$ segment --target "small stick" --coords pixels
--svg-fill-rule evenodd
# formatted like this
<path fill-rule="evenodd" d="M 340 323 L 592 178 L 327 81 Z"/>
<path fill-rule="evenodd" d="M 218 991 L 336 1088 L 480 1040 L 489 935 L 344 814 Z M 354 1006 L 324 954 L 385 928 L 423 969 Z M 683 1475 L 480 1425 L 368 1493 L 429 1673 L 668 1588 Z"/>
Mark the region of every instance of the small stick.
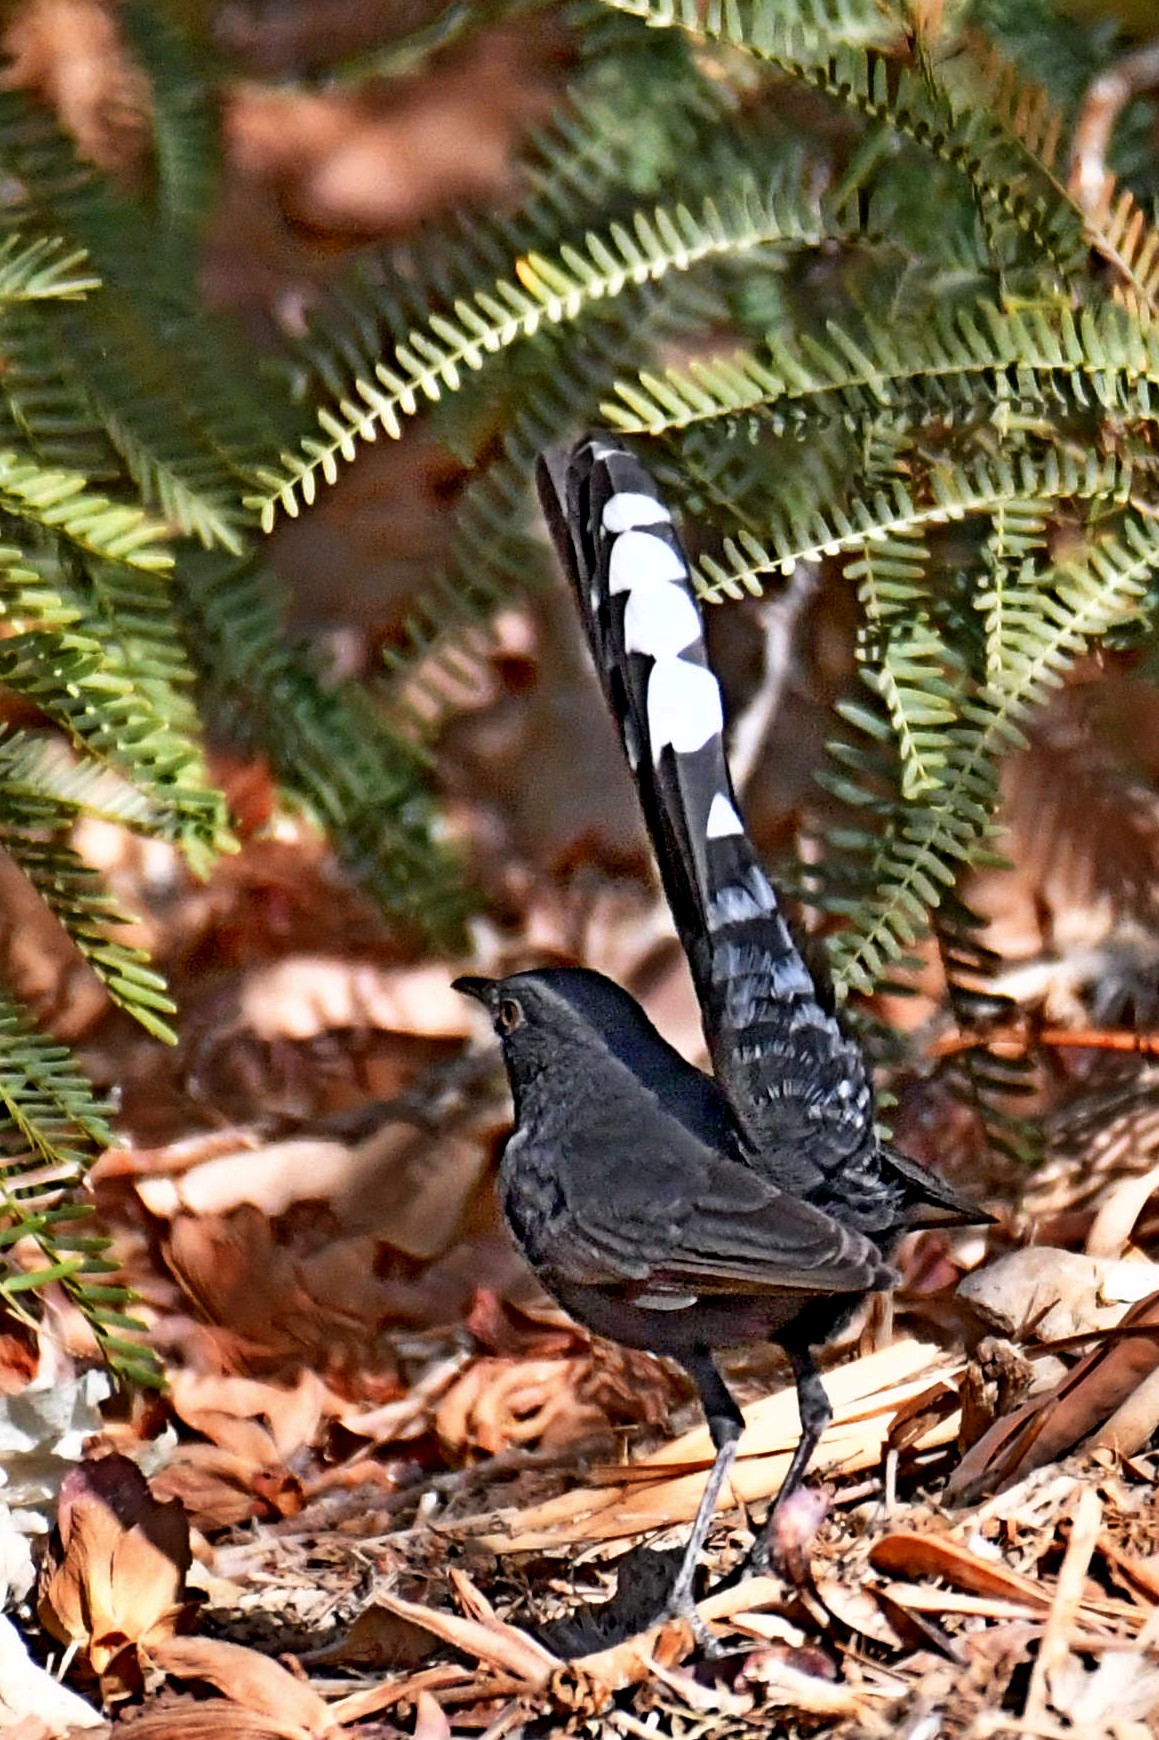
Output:
<path fill-rule="evenodd" d="M 1023 1718 L 1028 1725 L 1045 1716 L 1050 1693 L 1048 1677 L 1069 1658 L 1071 1639 L 1083 1598 L 1088 1568 L 1101 1531 L 1103 1511 L 1102 1503 L 1093 1487 L 1085 1486 L 1079 1492 L 1074 1509 L 1070 1537 L 1028 1689 Z"/>

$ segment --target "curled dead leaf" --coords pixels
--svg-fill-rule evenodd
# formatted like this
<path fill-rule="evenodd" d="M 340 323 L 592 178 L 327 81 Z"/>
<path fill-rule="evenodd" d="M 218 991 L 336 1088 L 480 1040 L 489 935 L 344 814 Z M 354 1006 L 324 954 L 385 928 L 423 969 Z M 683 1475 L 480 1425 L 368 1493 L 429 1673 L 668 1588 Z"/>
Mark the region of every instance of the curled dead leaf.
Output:
<path fill-rule="evenodd" d="M 276 1661 L 245 1646 L 211 1638 L 172 1638 L 159 1642 L 150 1653 L 154 1665 L 175 1679 L 202 1682 L 213 1687 L 247 1712 L 279 1725 L 266 1731 L 306 1740 L 332 1732 L 333 1725 L 325 1701 L 306 1683 Z"/>
<path fill-rule="evenodd" d="M 115 1454 L 84 1462 L 66 1477 L 61 1489 L 56 1535 L 42 1574 L 38 1611 L 43 1626 L 61 1642 L 77 1646 L 81 1658 L 111 1693 L 129 1688 L 138 1676 L 137 1654 L 172 1636 L 187 1614 L 185 1581 L 191 1562 L 188 1519 L 179 1501 L 157 1501 L 140 1469 L 126 1457 Z"/>
<path fill-rule="evenodd" d="M 474 1449 L 493 1454 L 509 1446 L 535 1442 L 548 1446 L 571 1443 L 608 1433 L 608 1419 L 598 1407 L 582 1401 L 577 1393 L 587 1361 L 582 1358 L 546 1360 L 481 1359 L 475 1362 L 452 1387 L 436 1409 L 435 1428 L 442 1443 L 453 1456 Z"/>
<path fill-rule="evenodd" d="M 954 1503 L 969 1503 L 984 1494 L 1002 1490 L 1030 1472 L 1049 1465 L 1097 1432 L 1097 1442 L 1107 1442 L 1111 1420 L 1117 1422 L 1112 1441 L 1119 1454 L 1131 1454 L 1149 1435 L 1159 1417 L 1159 1392 L 1148 1382 L 1159 1367 L 1159 1296 L 1158 1292 L 1131 1308 L 1122 1318 L 1118 1333 L 1090 1352 L 1052 1389 L 1033 1397 L 1011 1415 L 999 1419 L 965 1455 L 947 1485 L 947 1497 Z M 1128 1406 L 1141 1391 L 1138 1408 Z"/>

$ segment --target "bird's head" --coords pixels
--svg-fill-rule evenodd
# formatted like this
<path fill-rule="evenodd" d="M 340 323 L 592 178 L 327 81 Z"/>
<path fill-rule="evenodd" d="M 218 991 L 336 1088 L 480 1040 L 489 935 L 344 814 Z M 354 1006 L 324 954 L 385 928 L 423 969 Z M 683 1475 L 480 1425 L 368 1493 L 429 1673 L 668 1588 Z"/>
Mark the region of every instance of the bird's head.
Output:
<path fill-rule="evenodd" d="M 604 975 L 580 968 L 543 968 L 494 979 L 466 975 L 453 981 L 453 988 L 483 1004 L 508 1057 L 518 1056 L 547 1043 L 556 1047 L 587 1038 L 602 1042 L 607 1036 L 626 1031 L 654 1030 L 633 998 Z"/>

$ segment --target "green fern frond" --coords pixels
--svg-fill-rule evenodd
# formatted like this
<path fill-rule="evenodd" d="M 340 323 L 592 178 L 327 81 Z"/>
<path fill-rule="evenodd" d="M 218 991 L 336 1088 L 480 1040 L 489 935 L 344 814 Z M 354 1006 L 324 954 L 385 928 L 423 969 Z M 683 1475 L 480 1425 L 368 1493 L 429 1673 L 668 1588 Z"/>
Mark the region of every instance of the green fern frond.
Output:
<path fill-rule="evenodd" d="M 764 574 L 790 573 L 798 562 L 869 549 L 875 541 L 918 538 L 931 528 L 981 514 L 994 516 L 994 561 L 1010 548 L 1016 526 L 1022 539 L 1029 537 L 1029 525 L 1041 522 L 1043 503 L 1053 499 L 1124 501 L 1129 494 L 1133 470 L 1115 457 L 1100 459 L 1091 453 L 1081 460 L 1072 454 L 1052 448 L 1040 455 L 1023 452 L 955 467 L 945 461 L 929 468 L 921 492 L 897 478 L 865 497 L 856 489 L 846 509 L 834 488 L 805 515 L 791 510 L 765 530 L 766 542 L 746 530 L 723 540 L 724 561 L 705 555 L 697 565 L 693 579 L 705 600 L 761 593 Z"/>
<path fill-rule="evenodd" d="M 954 1055 L 940 1070 L 957 1098 L 974 1114 L 991 1150 L 1030 1167 L 1041 1157 L 1043 1141 L 1040 1121 L 1019 1116 L 1013 1105 L 1034 1090 L 1034 1066 L 1029 1056 L 1004 1056 L 988 1048 L 984 1038 Z M 1016 1019 L 1018 1007 L 1009 997 L 996 994 L 988 983 L 1000 958 L 980 941 L 981 919 L 953 892 L 931 916 L 931 927 L 945 978 L 950 1009 L 961 1033 L 983 1033 L 989 1027 Z"/>
<path fill-rule="evenodd" d="M 193 553 L 184 566 L 182 606 L 190 639 L 198 645 L 203 663 L 204 702 L 237 742 L 262 747 L 284 787 L 329 833 L 351 870 L 396 919 L 409 920 L 443 947 L 460 948 L 467 899 L 455 857 L 433 837 L 431 801 L 419 779 L 423 763 L 413 743 L 391 727 L 366 692 L 351 685 L 327 685 L 310 656 L 286 643 L 273 587 L 253 557 L 235 564 L 216 554 Z"/>
<path fill-rule="evenodd" d="M 481 476 L 470 479 L 456 508 L 454 532 L 447 558 L 433 574 L 403 626 L 402 645 L 387 661 L 396 685 L 403 676 L 425 705 L 422 719 L 411 706 L 393 705 L 416 738 L 428 733 L 441 712 L 437 681 L 440 647 L 454 660 L 462 633 L 482 624 L 512 590 L 524 591 L 550 572 L 541 541 L 532 531 L 533 479 L 537 455 L 570 427 L 583 427 L 594 418 L 602 391 L 628 358 L 678 342 L 686 332 L 698 330 L 720 312 L 710 293 L 686 279 L 631 288 L 610 309 L 597 311 L 568 342 L 541 343 L 522 383 L 518 403 L 502 436 L 499 450 Z"/>
<path fill-rule="evenodd" d="M 156 1386 L 162 1379 L 157 1360 L 139 1338 L 144 1326 L 125 1312 L 131 1296 L 125 1287 L 110 1283 L 117 1270 L 106 1256 L 109 1240 L 82 1229 L 92 1212 L 90 1204 L 76 1200 L 88 1165 L 96 1152 L 112 1142 L 107 1105 L 96 1099 L 67 1048 L 47 1040 L 31 1026 L 25 1014 L 0 990 L 0 1050 L 5 1062 L 0 1074 L 0 1298 L 17 1311 L 23 1295 L 54 1280 L 64 1288 L 88 1319 L 110 1364 L 132 1380 Z M 27 1241 L 38 1247 L 44 1262 L 36 1269 L 3 1264 L 4 1252 Z"/>
<path fill-rule="evenodd" d="M 744 5 L 735 0 L 710 0 L 706 7 L 697 0 L 603 0 L 617 11 L 639 19 L 655 30 L 677 26 L 691 35 L 723 40 L 766 56 L 771 52 L 772 41 L 786 37 L 818 55 L 842 46 L 866 45 L 884 47 L 897 42 L 906 25 L 900 13 L 890 16 L 890 7 L 875 0 L 766 0 Z"/>
<path fill-rule="evenodd" d="M 1108 177 L 1102 202 L 1089 216 L 1087 226 L 1092 246 L 1114 266 L 1122 282 L 1140 307 L 1146 308 L 1152 316 L 1159 316 L 1159 230 L 1148 221 L 1128 189 L 1116 190 Z"/>
<path fill-rule="evenodd" d="M 72 942 L 101 979 L 112 1000 L 132 1014 L 145 1029 L 169 1044 L 177 1038 L 162 1015 L 175 1013 L 176 1006 L 168 994 L 163 977 L 149 967 L 146 953 L 117 939 L 109 928 L 131 921 L 103 890 L 98 874 L 61 841 L 42 838 L 15 824 L 13 796 L 6 792 L 0 798 L 0 844 L 66 930 Z"/>
<path fill-rule="evenodd" d="M 905 801 L 917 801 L 940 786 L 947 750 L 947 729 L 956 719 L 955 691 L 946 678 L 952 659 L 945 637 L 935 626 L 923 596 L 929 553 L 919 539 L 894 537 L 867 542 L 861 557 L 848 568 L 849 578 L 856 582 L 864 623 L 857 650 L 865 682 L 881 699 L 894 731 L 901 774 L 901 795 Z"/>
<path fill-rule="evenodd" d="M 204 41 L 196 42 L 178 28 L 162 6 L 132 0 L 119 13 L 129 47 L 147 77 L 150 97 L 149 130 L 153 151 L 154 181 L 150 191 L 160 242 L 156 267 L 180 287 L 183 275 L 200 270 L 200 249 L 218 186 L 221 156 L 216 99 L 208 78 L 210 46 Z"/>
<path fill-rule="evenodd" d="M 311 437 L 303 442 L 301 454 L 281 453 L 281 471 L 258 468 L 255 476 L 264 489 L 246 500 L 269 530 L 279 506 L 292 517 L 315 499 L 318 480 L 335 481 L 339 459 L 354 460 L 357 440 L 374 440 L 381 429 L 395 439 L 423 400 L 433 402 L 458 389 L 465 371 L 476 372 L 520 340 L 531 338 L 544 327 L 575 322 L 595 304 L 620 296 L 629 286 L 653 282 L 719 256 L 747 253 L 773 245 L 813 246 L 832 232 L 811 205 L 777 187 L 766 193 L 751 185 L 733 190 L 722 201 L 707 200 L 695 215 L 686 205 L 637 212 L 602 235 L 589 231 L 582 249 L 566 244 L 554 260 L 535 253 L 515 262 L 515 276 L 454 302 L 454 318 L 433 314 L 426 330 L 415 330 L 394 351 L 393 366 L 377 363 L 373 380 L 357 379 L 352 397 L 318 414 L 326 440 Z"/>
<path fill-rule="evenodd" d="M 998 754 L 1021 744 L 1020 721 L 1062 683 L 1071 664 L 1093 643 L 1136 614 L 1159 563 L 1159 526 L 1144 516 L 1127 513 L 1118 532 L 1093 543 L 1085 559 L 1039 574 L 1029 570 L 1011 590 L 1003 618 L 998 668 L 962 703 L 935 799 L 894 818 L 877 845 L 871 880 L 876 890 L 854 912 L 850 929 L 834 940 L 835 964 L 843 980 L 865 990 L 925 931 L 929 909 L 938 905 L 963 868 L 977 860 L 993 833 Z"/>
<path fill-rule="evenodd" d="M 200 757 L 187 738 L 175 734 L 150 704 L 138 683 L 116 667 L 99 641 L 70 631 L 33 630 L 0 641 L 0 681 L 32 701 L 63 728 L 88 757 L 107 763 L 151 799 L 153 831 L 178 845 L 195 868 L 203 867 L 229 844 L 221 795 L 203 784 Z"/>
<path fill-rule="evenodd" d="M 777 431 L 803 428 L 813 418 L 841 418 L 858 423 L 883 415 L 912 420 L 960 405 L 967 397 L 980 397 L 1004 418 L 1062 407 L 1075 414 L 1102 412 L 1148 420 L 1154 415 L 1154 387 L 1159 381 L 1159 329 L 1144 326 L 1113 304 L 1074 311 L 1061 304 L 1006 311 L 984 302 L 971 311 L 957 310 L 948 318 L 934 313 L 919 327 L 900 331 L 869 322 L 860 334 L 828 322 L 826 343 L 803 333 L 795 350 L 782 340 L 770 346 L 768 361 L 743 352 L 728 359 L 696 362 L 686 371 L 670 369 L 661 377 L 643 373 L 634 385 L 621 384 L 603 410 L 607 418 L 626 433 L 666 433 L 709 420 L 753 413 Z"/>
<path fill-rule="evenodd" d="M 1059 128 L 1043 99 L 1022 87 L 1012 69 L 990 68 L 991 96 L 997 80 L 998 103 L 981 99 L 972 87 L 956 98 L 950 84 L 932 76 L 925 56 L 917 68 L 844 41 L 839 18 L 831 27 L 824 17 L 827 7 L 800 0 L 713 0 L 704 8 L 695 0 L 605 0 L 606 4 L 658 28 L 676 27 L 696 38 L 727 43 L 898 135 L 966 177 L 980 205 L 1002 212 L 1067 280 L 1082 268 L 1086 244 L 1083 214 L 1071 201 L 1053 168 Z M 876 43 L 894 47 L 911 32 L 911 20 L 876 9 Z"/>
<path fill-rule="evenodd" d="M 69 247 L 60 237 L 35 237 L 26 240 L 17 235 L 8 235 L 0 245 L 0 309 L 16 303 L 58 300 L 81 300 L 89 293 L 100 288 L 101 280 L 90 271 L 84 270 L 88 258 L 83 250 Z"/>
<path fill-rule="evenodd" d="M 168 529 L 139 508 L 122 505 L 87 489 L 85 476 L 73 472 L 44 469 L 19 457 L 16 453 L 0 451 L 0 510 L 27 519 L 68 540 L 88 554 L 158 573 L 172 567 L 174 558 L 166 544 Z"/>
<path fill-rule="evenodd" d="M 82 816 L 98 818 L 150 836 L 157 831 L 157 804 L 110 768 L 102 764 L 78 759 L 61 738 L 43 733 L 14 732 L 0 736 L 0 808 L 5 816 L 15 818 L 30 826 L 61 832 Z"/>

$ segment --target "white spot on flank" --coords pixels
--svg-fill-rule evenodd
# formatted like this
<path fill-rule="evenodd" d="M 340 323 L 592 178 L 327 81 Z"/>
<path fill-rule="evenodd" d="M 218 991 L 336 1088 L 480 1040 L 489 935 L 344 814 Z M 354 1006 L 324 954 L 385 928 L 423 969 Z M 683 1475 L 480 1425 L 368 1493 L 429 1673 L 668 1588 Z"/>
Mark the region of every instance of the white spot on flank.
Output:
<path fill-rule="evenodd" d="M 648 723 L 653 759 L 657 761 L 663 748 L 669 744 L 677 754 L 694 753 L 724 728 L 720 689 L 712 672 L 677 657 L 659 659 L 649 675 L 647 697 Z"/>
<path fill-rule="evenodd" d="M 641 1308 L 659 1311 L 680 1311 L 688 1309 L 697 1303 L 697 1296 L 688 1294 L 642 1293 L 632 1298 L 631 1303 Z"/>
<path fill-rule="evenodd" d="M 660 658 L 677 654 L 699 640 L 701 631 L 699 616 L 691 598 L 676 584 L 646 576 L 632 583 L 624 618 L 625 649 Z"/>
<path fill-rule="evenodd" d="M 667 507 L 655 498 L 643 493 L 624 491 L 612 496 L 605 505 L 602 516 L 603 529 L 612 534 L 620 534 L 632 529 L 663 523 L 671 523 L 671 515 Z"/>
<path fill-rule="evenodd" d="M 688 573 L 680 555 L 665 540 L 642 531 L 629 530 L 617 536 L 611 550 L 608 579 L 609 591 L 613 594 L 630 590 L 638 584 L 660 581 L 683 581 Z"/>
<path fill-rule="evenodd" d="M 709 839 L 744 834 L 744 826 L 735 808 L 723 792 L 717 792 L 713 798 L 706 823 L 706 834 Z"/>

